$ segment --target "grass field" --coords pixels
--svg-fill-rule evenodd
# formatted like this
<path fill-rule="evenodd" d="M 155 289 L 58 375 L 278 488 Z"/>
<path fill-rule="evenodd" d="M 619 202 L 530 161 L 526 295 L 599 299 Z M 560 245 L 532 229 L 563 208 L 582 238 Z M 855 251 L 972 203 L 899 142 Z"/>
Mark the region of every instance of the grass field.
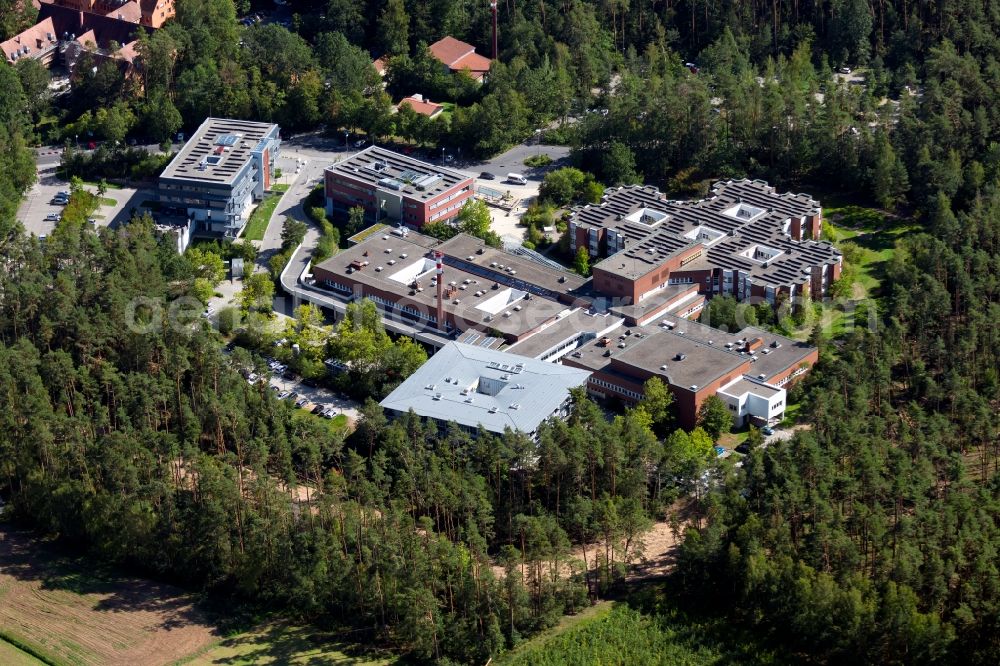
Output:
<path fill-rule="evenodd" d="M 4 666 L 40 666 L 45 664 L 45 663 L 0 637 L 0 664 L 4 664 Z"/>
<path fill-rule="evenodd" d="M 912 221 L 889 217 L 877 210 L 856 206 L 845 206 L 840 208 L 829 208 L 824 210 L 826 222 L 834 230 L 834 243 L 840 248 L 846 243 L 856 246 L 856 250 L 849 250 L 847 254 L 854 259 L 853 263 L 857 270 L 858 281 L 864 289 L 866 296 L 878 296 L 887 266 L 894 256 L 897 241 L 905 235 L 919 229 L 919 226 Z"/>
<path fill-rule="evenodd" d="M 616 664 L 631 666 L 670 664 L 698 665 L 779 663 L 780 659 L 767 647 L 762 645 L 752 633 L 732 626 L 720 617 L 696 617 L 678 610 L 665 601 L 665 592 L 648 588 L 641 599 L 618 602 L 603 602 L 573 618 L 565 618 L 555 627 L 528 641 L 495 661 L 496 666 L 574 666 L 582 664 Z"/>
<path fill-rule="evenodd" d="M 194 596 L 169 585 L 119 574 L 86 561 L 60 555 L 28 534 L 0 524 L 0 666 L 83 665 L 106 665 L 227 664 L 288 664 L 374 666 L 397 663 L 395 656 L 349 642 L 349 636 L 271 622 L 255 630 L 223 638 L 206 613 L 195 606 Z"/>
<path fill-rule="evenodd" d="M 272 193 L 266 196 L 253 212 L 246 226 L 242 237 L 247 240 L 262 240 L 266 231 L 269 222 L 280 199 L 289 186 L 283 184 L 277 185 L 272 185 Z"/>
<path fill-rule="evenodd" d="M 195 652 L 218 639 L 215 628 L 195 606 L 193 596 L 171 586 L 102 570 L 90 563 L 59 556 L 26 534 L 0 525 L 0 635 L 9 640 L 0 642 L 0 664 L 36 664 L 40 662 L 11 645 L 16 644 L 54 664 L 169 664 Z"/>
<path fill-rule="evenodd" d="M 383 657 L 376 653 L 368 653 L 332 634 L 328 634 L 311 629 L 280 624 L 272 624 L 253 631 L 222 640 L 201 653 L 178 662 L 192 666 L 207 666 L 219 664 L 230 666 L 245 664 L 307 664 L 311 666 L 335 665 L 352 666 L 381 666 L 396 663 L 391 656 Z"/>

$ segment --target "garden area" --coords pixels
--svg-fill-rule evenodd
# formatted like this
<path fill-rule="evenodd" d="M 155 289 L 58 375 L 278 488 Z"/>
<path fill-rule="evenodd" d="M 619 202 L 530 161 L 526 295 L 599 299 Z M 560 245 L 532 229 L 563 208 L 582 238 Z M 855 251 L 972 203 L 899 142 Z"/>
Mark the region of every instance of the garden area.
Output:
<path fill-rule="evenodd" d="M 244 230 L 243 238 L 247 240 L 262 240 L 275 209 L 283 194 L 288 190 L 289 186 L 284 184 L 273 185 L 271 191 L 257 207 L 252 214 Z"/>

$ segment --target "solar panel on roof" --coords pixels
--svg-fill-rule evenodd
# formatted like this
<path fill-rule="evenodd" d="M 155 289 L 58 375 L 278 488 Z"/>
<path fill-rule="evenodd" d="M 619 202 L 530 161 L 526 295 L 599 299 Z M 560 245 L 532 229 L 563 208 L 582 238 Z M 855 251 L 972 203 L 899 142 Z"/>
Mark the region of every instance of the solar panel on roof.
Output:
<path fill-rule="evenodd" d="M 235 135 L 231 134 L 224 134 L 217 137 L 216 141 L 216 145 L 225 146 L 232 146 L 235 144 L 239 137 Z"/>

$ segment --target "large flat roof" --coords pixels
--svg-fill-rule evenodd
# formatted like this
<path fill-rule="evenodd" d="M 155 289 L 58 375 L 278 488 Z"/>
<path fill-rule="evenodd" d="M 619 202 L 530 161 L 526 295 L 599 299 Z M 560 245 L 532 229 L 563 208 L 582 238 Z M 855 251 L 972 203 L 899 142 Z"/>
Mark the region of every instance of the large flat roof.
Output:
<path fill-rule="evenodd" d="M 161 178 L 190 180 L 204 183 L 231 184 L 250 159 L 253 150 L 279 126 L 273 124 L 231 119 L 207 118 L 199 127 L 161 174 Z"/>
<path fill-rule="evenodd" d="M 534 358 L 538 358 L 565 343 L 581 336 L 601 336 L 622 325 L 624 321 L 618 317 L 605 313 L 593 313 L 581 307 L 559 317 L 554 323 L 509 347 L 510 352 Z"/>
<path fill-rule="evenodd" d="M 414 373 L 380 403 L 384 408 L 402 413 L 412 410 L 419 415 L 447 422 L 453 421 L 471 428 L 481 426 L 492 432 L 502 433 L 506 428 L 532 434 L 544 420 L 558 413 L 571 388 L 584 385 L 589 375 L 588 371 L 476 346 L 450 342 L 430 358 Z"/>
<path fill-rule="evenodd" d="M 459 265 L 467 265 L 474 270 L 508 280 L 518 280 L 554 293 L 563 294 L 580 291 L 590 280 L 572 272 L 543 265 L 524 257 L 509 253 L 489 246 L 482 240 L 476 237 L 462 233 L 442 243 L 437 249 L 454 261 L 448 263 Z"/>
<path fill-rule="evenodd" d="M 437 306 L 436 289 L 431 283 L 436 278 L 432 251 L 439 249 L 439 240 L 410 231 L 402 238 L 386 228 L 385 233 L 375 233 L 356 245 L 318 264 L 313 270 L 331 273 L 337 277 L 394 295 L 401 305 L 410 305 L 432 315 Z M 444 309 L 456 318 L 459 330 L 474 327 L 494 329 L 506 335 L 520 336 L 554 319 L 569 306 L 510 285 L 496 283 L 494 278 L 464 270 L 445 261 L 444 282 L 446 286 Z"/>
<path fill-rule="evenodd" d="M 700 388 L 740 369 L 748 360 L 718 347 L 663 330 L 643 334 L 642 338 L 635 340 L 635 333 L 625 340 L 626 349 L 612 348 L 612 358 L 621 363 L 663 376 L 673 385 L 684 388 Z"/>
<path fill-rule="evenodd" d="M 471 177 L 454 170 L 424 162 L 411 157 L 376 146 L 371 146 L 358 153 L 328 167 L 326 171 L 385 190 L 395 191 L 411 199 L 425 201 L 433 199 L 466 181 L 471 182 Z"/>

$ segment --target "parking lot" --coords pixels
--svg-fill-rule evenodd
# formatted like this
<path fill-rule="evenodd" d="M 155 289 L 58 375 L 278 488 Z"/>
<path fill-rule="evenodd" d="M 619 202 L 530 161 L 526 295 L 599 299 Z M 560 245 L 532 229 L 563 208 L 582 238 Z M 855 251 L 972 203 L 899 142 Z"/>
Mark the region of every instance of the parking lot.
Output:
<path fill-rule="evenodd" d="M 18 219 L 29 233 L 40 235 L 50 234 L 56 226 L 57 219 L 45 219 L 50 216 L 61 214 L 63 206 L 52 203 L 53 198 L 61 191 L 69 191 L 69 183 L 56 175 L 56 165 L 40 166 L 37 181 L 26 194 L 18 210 Z M 151 191 L 128 188 L 109 189 L 103 197 L 115 200 L 115 205 L 100 206 L 94 215 L 99 226 L 115 226 L 126 222 L 133 208 L 137 208 L 145 201 L 156 197 Z M 96 193 L 96 186 L 87 186 L 88 190 Z"/>
<path fill-rule="evenodd" d="M 275 387 L 275 393 L 287 400 L 293 394 L 297 395 L 296 400 L 303 399 L 307 401 L 302 407 L 310 410 L 317 405 L 322 405 L 331 409 L 332 415 L 344 414 L 352 425 L 359 418 L 358 403 L 344 396 L 325 388 L 306 385 L 301 379 L 288 379 L 276 372 L 272 372 L 267 378 L 270 386 Z M 254 381 L 259 381 L 261 377 L 257 377 Z"/>

